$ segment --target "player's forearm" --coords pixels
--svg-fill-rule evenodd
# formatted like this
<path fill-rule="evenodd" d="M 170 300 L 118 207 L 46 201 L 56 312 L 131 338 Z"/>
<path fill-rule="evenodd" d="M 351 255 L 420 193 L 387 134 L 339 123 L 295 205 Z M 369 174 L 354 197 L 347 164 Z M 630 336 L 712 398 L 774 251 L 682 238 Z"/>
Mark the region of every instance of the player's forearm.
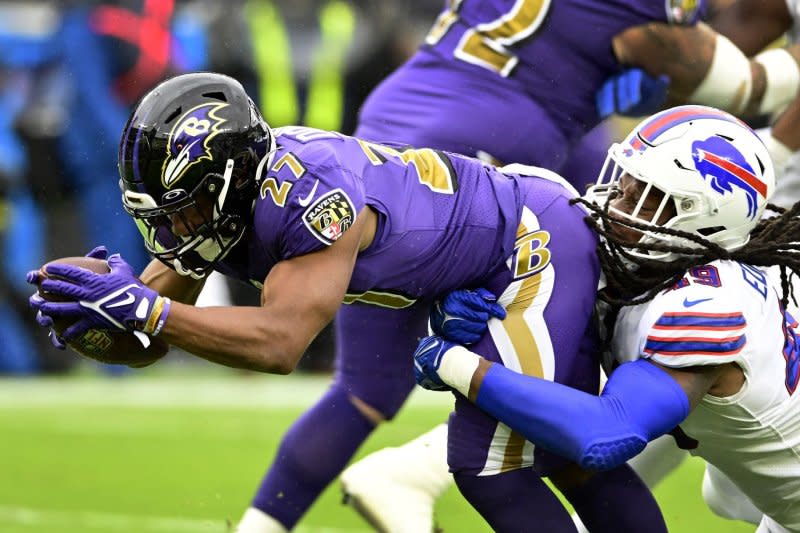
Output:
<path fill-rule="evenodd" d="M 800 87 L 800 45 L 762 51 L 749 60 L 730 42 L 720 35 L 716 39 L 716 47 L 715 54 L 702 81 L 696 85 L 688 96 L 687 101 L 715 106 L 745 117 L 762 116 L 780 111 L 797 98 Z"/>
<path fill-rule="evenodd" d="M 800 45 L 764 51 L 749 59 L 729 40 L 720 34 L 715 39 L 714 53 L 710 59 L 702 59 L 695 64 L 703 69 L 703 76 L 700 80 L 694 75 L 682 77 L 672 75 L 669 91 L 669 104 L 694 103 L 713 106 L 743 117 L 754 117 L 771 114 L 783 109 L 798 96 L 800 85 Z"/>
<path fill-rule="evenodd" d="M 753 79 L 751 100 L 745 112 L 745 116 L 756 116 L 780 112 L 798 98 L 800 87 L 800 43 L 786 47 L 766 50 L 753 57 L 750 62 L 752 67 Z"/>
<path fill-rule="evenodd" d="M 293 370 L 314 335 L 303 329 L 302 324 L 278 317 L 262 307 L 210 307 L 202 308 L 174 303 L 160 335 L 169 343 L 212 362 L 232 367 L 279 374 L 288 374 Z"/>
<path fill-rule="evenodd" d="M 535 444 L 567 458 L 586 468 L 593 469 L 613 468 L 636 455 L 648 441 L 671 430 L 686 417 L 689 411 L 689 403 L 680 386 L 666 373 L 645 361 L 624 364 L 613 374 L 603 394 L 599 397 L 549 381 L 516 373 L 499 365 L 479 365 L 476 375 L 483 373 L 482 378 L 473 379 L 470 396 L 480 408 L 522 435 Z"/>
<path fill-rule="evenodd" d="M 188 276 L 182 276 L 158 260 L 152 260 L 145 268 L 139 277 L 146 285 L 156 291 L 162 296 L 167 297 L 176 302 L 188 304 L 192 304 L 196 301 L 198 296 L 204 285 L 205 280 L 200 280 L 194 279 Z"/>
<path fill-rule="evenodd" d="M 741 116 L 758 116 L 772 113 L 784 107 L 797 96 L 800 85 L 800 48 L 794 46 L 783 49 L 764 51 L 750 59 L 729 39 L 702 24 L 689 28 L 655 23 L 630 28 L 613 40 L 615 54 L 622 65 L 641 67 L 652 76 L 666 75 L 670 79 L 668 105 L 692 103 L 716 107 Z"/>

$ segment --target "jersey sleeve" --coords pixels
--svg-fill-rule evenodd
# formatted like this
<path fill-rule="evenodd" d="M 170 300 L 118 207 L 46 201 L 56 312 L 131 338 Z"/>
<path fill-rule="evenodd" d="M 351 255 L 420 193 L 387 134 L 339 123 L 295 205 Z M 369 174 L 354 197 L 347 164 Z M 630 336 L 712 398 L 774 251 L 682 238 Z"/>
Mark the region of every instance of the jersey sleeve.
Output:
<path fill-rule="evenodd" d="M 721 266 L 703 267 L 703 272 L 714 272 L 712 285 L 692 284 L 662 293 L 652 300 L 638 325 L 640 356 L 669 367 L 681 367 L 723 364 L 741 359 L 747 343 L 747 321 L 743 306 L 743 297 L 735 276 Z"/>
<path fill-rule="evenodd" d="M 334 153 L 322 165 L 306 164 L 307 171 L 292 189 L 284 209 L 281 235 L 279 241 L 279 254 L 281 260 L 318 251 L 331 245 L 343 235 L 355 222 L 359 213 L 365 205 L 365 193 L 361 179 L 339 163 Z"/>
<path fill-rule="evenodd" d="M 745 331 L 747 324 L 742 311 L 719 311 L 699 310 L 666 310 L 658 316 L 648 332 L 645 339 L 642 356 L 665 366 L 678 367 L 721 364 L 736 361 L 747 343 Z"/>
<path fill-rule="evenodd" d="M 671 288 L 658 294 L 649 302 L 621 308 L 615 324 L 611 341 L 611 351 L 614 361 L 622 363 L 639 358 L 646 358 L 665 366 L 678 368 L 682 367 L 724 364 L 734 362 L 746 369 L 753 365 L 753 358 L 763 346 L 765 317 L 777 309 L 776 296 L 770 287 L 767 273 L 755 267 L 733 261 L 720 261 L 690 268 L 684 277 Z"/>

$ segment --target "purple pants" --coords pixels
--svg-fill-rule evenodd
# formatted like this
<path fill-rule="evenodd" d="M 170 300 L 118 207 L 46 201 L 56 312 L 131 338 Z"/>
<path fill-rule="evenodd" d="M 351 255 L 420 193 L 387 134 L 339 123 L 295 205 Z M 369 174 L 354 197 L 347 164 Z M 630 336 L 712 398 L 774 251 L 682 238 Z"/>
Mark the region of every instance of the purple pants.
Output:
<path fill-rule="evenodd" d="M 524 210 L 518 227 L 517 247 L 513 255 L 481 284 L 498 295 L 508 314 L 504 321 L 492 320 L 489 325 L 490 333 L 472 348 L 476 353 L 517 371 L 555 381 L 595 394 L 599 387 L 599 367 L 592 325 L 592 314 L 599 272 L 595 250 L 597 236 L 583 223 L 584 210 L 570 204 L 563 188 L 532 177 L 530 182 L 523 181 Z M 412 355 L 419 339 L 426 335 L 428 304 L 422 301 L 407 309 L 393 310 L 363 304 L 343 305 L 336 320 L 338 352 L 336 381 L 348 391 L 391 418 L 401 406 L 413 386 Z M 531 466 L 544 475 L 551 469 L 564 464 L 561 459 L 541 451 L 461 397 L 457 397 L 455 412 L 450 416 L 449 463 L 455 473 L 488 475 Z"/>

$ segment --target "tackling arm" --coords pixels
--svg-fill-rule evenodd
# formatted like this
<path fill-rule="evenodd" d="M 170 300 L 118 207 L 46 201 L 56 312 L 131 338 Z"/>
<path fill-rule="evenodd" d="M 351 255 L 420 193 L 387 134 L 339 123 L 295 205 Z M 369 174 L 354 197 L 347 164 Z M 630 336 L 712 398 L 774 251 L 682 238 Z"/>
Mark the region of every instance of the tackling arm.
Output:
<path fill-rule="evenodd" d="M 614 371 L 600 396 L 594 396 L 560 384 L 521 374 L 482 359 L 473 376 L 469 396 L 479 407 L 535 444 L 563 456 L 588 469 L 609 469 L 621 464 L 640 452 L 648 441 L 670 431 L 688 416 L 691 408 L 701 396 L 702 388 L 710 386 L 704 373 L 689 373 L 681 378 L 681 383 L 658 366 L 644 360 L 624 364 Z"/>
<path fill-rule="evenodd" d="M 695 367 L 677 370 L 666 368 L 642 359 L 622 365 L 612 373 L 601 395 L 597 396 L 550 381 L 518 373 L 488 361 L 463 347 L 435 335 L 423 338 L 414 354 L 416 382 L 429 390 L 454 390 L 467 397 L 480 408 L 536 445 L 567 458 L 585 469 L 609 469 L 617 466 L 639 453 L 649 440 L 664 434 L 676 427 L 720 378 L 722 366 Z"/>

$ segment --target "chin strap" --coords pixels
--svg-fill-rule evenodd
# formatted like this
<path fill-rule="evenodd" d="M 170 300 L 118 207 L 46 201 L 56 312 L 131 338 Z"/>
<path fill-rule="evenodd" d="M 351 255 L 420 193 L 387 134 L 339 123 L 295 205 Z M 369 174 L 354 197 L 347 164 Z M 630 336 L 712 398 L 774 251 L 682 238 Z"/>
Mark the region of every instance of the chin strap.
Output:
<path fill-rule="evenodd" d="M 202 273 L 198 273 L 194 270 L 185 268 L 182 264 L 179 259 L 176 258 L 172 260 L 172 265 L 174 269 L 179 275 L 184 276 L 188 276 L 194 279 L 199 280 L 203 279 L 207 276 L 206 272 Z"/>

